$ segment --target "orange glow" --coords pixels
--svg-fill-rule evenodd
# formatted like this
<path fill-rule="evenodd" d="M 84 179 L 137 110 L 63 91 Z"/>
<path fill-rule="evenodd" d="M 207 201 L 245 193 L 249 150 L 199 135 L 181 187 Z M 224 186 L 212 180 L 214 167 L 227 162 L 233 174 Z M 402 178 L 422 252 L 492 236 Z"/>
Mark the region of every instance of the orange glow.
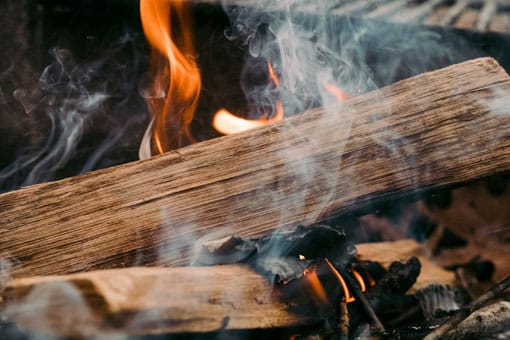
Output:
<path fill-rule="evenodd" d="M 351 294 L 348 288 L 346 283 L 341 275 L 327 258 L 325 258 L 325 260 L 331 270 L 341 285 L 342 289 L 343 290 L 346 303 L 349 303 L 355 301 L 355 299 Z"/>
<path fill-rule="evenodd" d="M 373 286 L 377 283 L 375 281 L 370 274 L 366 270 L 365 272 L 368 282 L 369 286 Z"/>
<path fill-rule="evenodd" d="M 268 63 L 268 73 L 271 80 L 272 80 L 276 87 L 280 87 L 280 83 L 279 79 L 273 69 L 270 63 Z"/>
<path fill-rule="evenodd" d="M 273 123 L 283 119 L 284 116 L 282 103 L 278 101 L 275 116 L 269 119 L 265 116 L 258 120 L 250 120 L 241 118 L 234 115 L 227 110 L 223 108 L 217 111 L 213 119 L 213 127 L 219 132 L 226 135 L 240 132 L 266 125 L 269 123 Z"/>
<path fill-rule="evenodd" d="M 320 281 L 316 272 L 308 269 L 305 269 L 304 273 L 303 273 L 305 278 L 307 279 L 314 294 L 318 301 L 323 304 L 327 304 L 328 303 L 328 299 L 325 290 Z"/>
<path fill-rule="evenodd" d="M 189 127 L 196 108 L 201 87 L 201 82 L 199 70 L 193 58 L 195 54 L 192 40 L 189 3 L 183 0 L 140 0 L 140 12 L 142 24 L 146 37 L 153 49 L 151 58 L 152 90 L 156 95 L 148 99 L 149 108 L 152 116 L 152 137 L 157 153 L 163 153 L 175 147 L 179 147 L 194 142 Z"/>
<path fill-rule="evenodd" d="M 364 281 L 362 277 L 359 272 L 358 272 L 353 269 L 351 269 L 351 273 L 352 272 L 354 277 L 358 283 L 362 292 L 365 292 L 366 290 L 366 286 Z"/>
<path fill-rule="evenodd" d="M 275 115 L 268 120 L 267 115 L 263 115 L 263 117 L 257 120 L 250 120 L 238 117 L 227 110 L 223 108 L 216 112 L 213 119 L 213 127 L 219 132 L 226 135 L 241 132 L 282 120 L 284 116 L 283 104 L 279 100 L 276 104 L 276 110 Z M 276 87 L 280 87 L 280 82 L 270 63 L 267 64 L 269 77 Z"/>
<path fill-rule="evenodd" d="M 326 83 L 328 82 L 324 83 L 324 86 L 328 92 L 329 92 L 334 96 L 335 96 L 337 100 L 341 103 L 345 102 L 350 97 L 345 91 L 338 87 L 330 83 Z"/>

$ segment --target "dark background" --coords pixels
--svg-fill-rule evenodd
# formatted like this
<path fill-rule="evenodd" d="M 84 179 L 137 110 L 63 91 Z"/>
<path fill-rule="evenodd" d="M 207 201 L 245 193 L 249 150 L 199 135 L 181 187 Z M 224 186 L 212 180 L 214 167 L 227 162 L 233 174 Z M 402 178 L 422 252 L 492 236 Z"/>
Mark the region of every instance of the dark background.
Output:
<path fill-rule="evenodd" d="M 115 165 L 137 159 L 139 144 L 149 120 L 147 109 L 139 90 L 144 83 L 144 73 L 148 67 L 149 50 L 140 25 L 137 1 L 120 1 L 13 0 L 0 2 L 0 18 L 2 25 L 0 32 L 1 57 L 0 62 L 0 192 L 14 189 L 24 185 L 76 175 L 86 171 Z M 335 35 L 335 29 L 356 32 L 361 26 L 368 33 L 359 40 L 362 62 L 367 64 L 375 85 L 379 87 L 416 74 L 475 57 L 488 55 L 495 56 L 507 70 L 509 61 L 506 55 L 508 40 L 507 35 L 481 34 L 465 31 L 433 30 L 435 44 L 430 48 L 419 40 L 425 29 L 418 26 L 399 26 L 378 22 L 367 23 L 357 19 L 333 18 L 331 26 Z M 203 80 L 203 89 L 192 131 L 198 141 L 219 136 L 210 126 L 212 115 L 221 106 L 242 115 L 246 105 L 239 83 L 243 62 L 247 58 L 246 48 L 225 38 L 224 31 L 229 25 L 229 20 L 220 6 L 205 4 L 194 4 L 194 16 L 197 57 Z M 52 149 L 50 134 L 55 124 L 46 113 L 68 99 L 78 99 L 87 94 L 99 92 L 106 94 L 109 98 L 95 110 L 83 114 L 84 122 L 80 141 L 70 157 L 34 180 L 27 181 L 27 176 L 37 162 L 21 162 L 20 160 L 34 160 Z M 312 27 L 315 21 L 313 16 L 305 15 L 296 19 Z M 43 87 L 40 79 L 46 68 L 54 73 L 46 81 Z M 332 48 L 339 50 L 343 48 L 333 44 Z M 392 34 L 375 34 L 382 31 Z"/>

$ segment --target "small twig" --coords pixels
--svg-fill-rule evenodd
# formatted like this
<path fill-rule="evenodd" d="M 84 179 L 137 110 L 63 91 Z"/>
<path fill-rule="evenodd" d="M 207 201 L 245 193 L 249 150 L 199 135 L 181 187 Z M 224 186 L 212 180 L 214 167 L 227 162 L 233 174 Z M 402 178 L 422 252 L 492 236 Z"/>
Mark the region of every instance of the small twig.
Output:
<path fill-rule="evenodd" d="M 345 299 L 341 299 L 339 303 L 339 313 L 338 328 L 340 332 L 340 338 L 341 340 L 348 339 L 349 335 L 350 322 L 350 318 L 349 313 Z"/>
<path fill-rule="evenodd" d="M 510 276 L 504 279 L 496 284 L 489 290 L 484 294 L 461 309 L 444 323 L 439 327 L 425 337 L 424 340 L 436 340 L 440 339 L 472 313 L 474 311 L 482 307 L 492 300 L 497 298 L 507 290 L 510 286 Z"/>
<path fill-rule="evenodd" d="M 372 325 L 377 331 L 384 332 L 385 328 L 380 321 L 370 303 L 360 289 L 350 274 L 347 268 L 339 268 L 335 267 L 341 274 L 344 278 L 352 292 L 354 296 L 359 302 L 364 310 L 371 321 Z"/>

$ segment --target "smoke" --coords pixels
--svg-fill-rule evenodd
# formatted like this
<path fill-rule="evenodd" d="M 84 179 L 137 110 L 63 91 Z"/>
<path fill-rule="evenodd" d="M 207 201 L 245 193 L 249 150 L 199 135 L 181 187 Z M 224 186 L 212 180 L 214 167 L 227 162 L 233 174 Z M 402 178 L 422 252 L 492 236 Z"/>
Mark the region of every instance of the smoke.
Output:
<path fill-rule="evenodd" d="M 338 115 L 338 133 L 348 136 L 356 112 L 346 112 L 338 98 L 332 93 L 331 86 L 342 91 L 351 97 L 417 74 L 451 64 L 463 58 L 445 45 L 440 34 L 422 27 L 386 24 L 376 21 L 365 21 L 347 17 L 341 18 L 330 14 L 326 3 L 316 5 L 316 14 L 299 12 L 299 4 L 288 0 L 275 5 L 274 1 L 259 1 L 246 7 L 224 6 L 232 24 L 225 32 L 226 38 L 246 47 L 246 62 L 242 73 L 241 84 L 248 103 L 248 116 L 257 117 L 266 112 L 275 112 L 278 101 L 282 102 L 286 117 L 317 107 L 323 107 L 328 113 Z M 314 189 L 307 186 L 311 179 L 321 175 L 323 167 L 319 164 L 293 161 L 299 150 L 291 146 L 278 154 L 296 176 L 296 185 L 303 185 L 302 200 L 296 201 L 294 205 L 298 210 L 306 204 L 306 198 Z M 395 131 L 387 130 L 383 139 L 377 141 L 396 162 L 413 162 L 413 150 L 408 149 Z M 280 80 L 278 88 L 267 81 L 267 64 L 271 65 Z M 330 183 L 324 205 L 337 189 L 337 183 Z M 309 143 L 314 143 L 316 131 L 304 137 Z M 314 215 L 309 217 L 310 222 L 322 212 L 320 207 Z M 381 111 L 391 112 L 391 107 L 381 107 Z M 275 201 L 282 194 L 277 191 Z M 338 172 L 342 164 L 337 164 Z M 354 184 L 359 179 L 352 179 Z"/>
<path fill-rule="evenodd" d="M 127 127 L 142 120 L 140 116 L 128 117 L 125 111 L 137 82 L 133 81 L 138 63 L 132 35 L 126 34 L 104 51 L 104 55 L 91 61 L 79 61 L 69 49 L 54 47 L 50 51 L 53 62 L 44 69 L 36 85 L 31 88 L 21 88 L 14 91 L 13 96 L 23 107 L 27 115 L 37 124 L 35 128 L 42 137 L 38 142 L 29 141 L 30 146 L 20 150 L 15 160 L 5 168 L 0 170 L 0 189 L 9 190 L 24 186 L 49 181 L 61 177 L 60 171 L 72 171 L 64 176 L 80 174 L 115 162 L 108 159 L 108 153 L 112 151 L 126 134 Z M 99 135 L 102 140 L 86 141 L 86 146 L 80 145 L 88 129 L 96 130 L 92 133 Z M 131 55 L 129 61 L 123 61 L 121 56 L 127 53 Z M 88 144 L 94 144 L 93 150 L 87 150 Z M 106 129 L 106 137 L 101 136 L 102 131 Z"/>
<path fill-rule="evenodd" d="M 51 281 L 41 283 L 32 288 L 22 302 L 10 304 L 2 311 L 7 320 L 16 320 L 17 325 L 26 329 L 37 330 L 32 333 L 20 333 L 19 337 L 23 336 L 28 339 L 56 339 L 63 335 L 70 335 L 74 338 L 82 338 L 111 339 L 115 338 L 122 339 L 126 336 L 120 336 L 113 331 L 103 327 L 101 318 L 93 309 L 82 291 L 85 287 L 79 288 L 80 282 Z"/>

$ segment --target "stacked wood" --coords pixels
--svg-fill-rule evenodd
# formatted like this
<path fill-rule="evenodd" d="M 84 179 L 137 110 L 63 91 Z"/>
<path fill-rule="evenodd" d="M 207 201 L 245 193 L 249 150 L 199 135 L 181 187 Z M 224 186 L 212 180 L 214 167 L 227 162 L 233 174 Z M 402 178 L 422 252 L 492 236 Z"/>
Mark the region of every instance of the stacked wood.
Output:
<path fill-rule="evenodd" d="M 122 332 L 130 334 L 179 333 L 199 333 L 221 331 L 250 330 L 300 327 L 320 324 L 323 314 L 317 313 L 316 307 L 296 308 L 290 300 L 283 298 L 277 287 L 272 287 L 266 278 L 240 264 L 202 267 L 151 268 L 138 267 L 87 272 L 63 276 L 43 276 L 17 279 L 10 282 L 4 291 L 5 311 L 8 317 L 24 329 L 67 337 L 86 336 Z M 453 284 L 453 273 L 444 270 L 423 258 L 424 249 L 413 240 L 403 240 L 394 242 L 358 245 L 360 258 L 381 262 L 387 268 L 392 261 L 418 256 L 422 266 L 421 272 L 413 289 L 434 283 L 441 284 Z M 304 289 L 300 295 L 310 294 L 310 290 Z"/>
<path fill-rule="evenodd" d="M 356 17 L 367 19 L 375 19 L 393 23 L 420 24 L 449 28 L 465 29 L 470 31 L 506 33 L 510 32 L 510 14 L 508 10 L 508 4 L 503 1 L 491 0 L 459 0 L 455 1 L 441 0 L 410 1 L 404 0 L 330 0 L 318 2 L 310 0 L 296 0 L 291 2 L 293 11 L 314 14 L 321 14 L 325 12 L 330 15 Z M 277 3 L 266 9 L 276 11 L 287 10 L 284 6 Z M 252 1 L 243 1 L 242 6 L 256 6 L 258 2 Z M 236 5 L 241 4 L 238 0 L 228 0 L 227 4 Z M 208 2 L 218 2 L 213 0 L 202 0 Z"/>
<path fill-rule="evenodd" d="M 362 207 L 374 200 L 468 181 L 510 170 L 510 78 L 492 58 L 482 58 L 423 74 L 350 100 L 333 112 L 321 108 L 257 129 L 200 143 L 143 161 L 135 162 L 59 181 L 29 187 L 0 195 L 0 257 L 12 266 L 8 274 L 15 278 L 37 275 L 64 274 L 95 269 L 140 265 L 182 265 L 191 262 L 193 244 L 201 237 L 218 238 L 231 235 L 246 237 L 260 236 L 285 225 L 309 224 Z"/>

